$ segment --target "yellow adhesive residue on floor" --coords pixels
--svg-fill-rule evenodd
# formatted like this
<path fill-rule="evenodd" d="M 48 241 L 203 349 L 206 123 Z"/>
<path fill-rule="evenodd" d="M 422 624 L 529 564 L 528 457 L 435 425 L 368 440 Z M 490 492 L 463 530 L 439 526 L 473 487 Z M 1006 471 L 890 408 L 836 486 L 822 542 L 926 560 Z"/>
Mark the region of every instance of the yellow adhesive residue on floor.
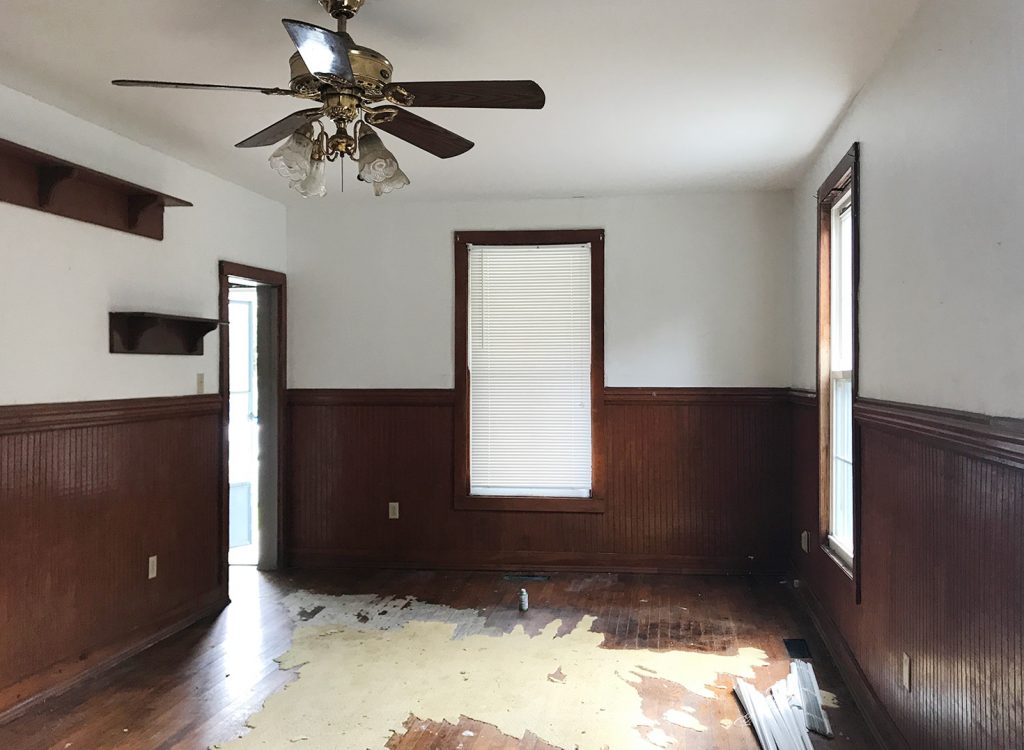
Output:
<path fill-rule="evenodd" d="M 676 743 L 642 713 L 638 671 L 674 682 L 696 695 L 714 701 L 710 687 L 723 674 L 753 678 L 753 668 L 767 664 L 763 650 L 742 647 L 734 656 L 677 651 L 615 650 L 601 648 L 603 634 L 589 632 L 594 618 L 586 618 L 569 634 L 556 638 L 561 622 L 551 622 L 539 636 L 530 638 L 520 627 L 500 637 L 481 633 L 454 640 L 457 623 L 413 620 L 387 631 L 308 624 L 296 629 L 292 650 L 281 659 L 283 669 L 297 668 L 300 678 L 269 699 L 262 711 L 250 718 L 251 733 L 223 746 L 232 750 L 287 747 L 299 735 L 304 750 L 381 750 L 411 714 L 427 720 L 457 722 L 462 715 L 496 726 L 501 732 L 519 738 L 529 730 L 560 748 L 590 750 L 666 747 Z M 691 716 L 679 714 L 671 719 L 692 729 L 704 729 Z"/>
<path fill-rule="evenodd" d="M 835 694 L 826 690 L 821 690 L 822 701 L 822 706 L 826 708 L 839 708 L 838 700 Z"/>

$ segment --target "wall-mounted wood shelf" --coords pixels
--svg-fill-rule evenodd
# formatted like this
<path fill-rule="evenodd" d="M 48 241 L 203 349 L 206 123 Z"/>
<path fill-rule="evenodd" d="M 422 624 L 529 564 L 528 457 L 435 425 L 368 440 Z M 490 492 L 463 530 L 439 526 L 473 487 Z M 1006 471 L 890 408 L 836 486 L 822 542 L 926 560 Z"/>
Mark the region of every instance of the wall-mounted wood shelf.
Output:
<path fill-rule="evenodd" d="M 110 312 L 109 317 L 109 330 L 110 352 L 121 354 L 145 354 L 201 356 L 204 352 L 203 340 L 207 334 L 218 328 L 220 321 L 210 319 L 141 312 Z"/>
<path fill-rule="evenodd" d="M 169 207 L 189 207 L 191 203 L 48 155 L 5 140 L 0 139 L 0 201 L 9 203 L 162 241 L 164 234 L 164 208 Z"/>

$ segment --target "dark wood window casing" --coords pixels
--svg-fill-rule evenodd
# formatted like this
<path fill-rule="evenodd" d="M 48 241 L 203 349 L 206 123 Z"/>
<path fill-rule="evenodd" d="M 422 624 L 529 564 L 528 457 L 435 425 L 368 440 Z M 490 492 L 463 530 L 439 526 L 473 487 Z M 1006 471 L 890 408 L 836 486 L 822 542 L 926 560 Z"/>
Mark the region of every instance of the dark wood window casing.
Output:
<path fill-rule="evenodd" d="M 604 423 L 604 230 L 557 230 L 517 231 L 456 232 L 455 237 L 455 335 L 454 506 L 456 510 L 603 513 L 605 508 L 605 446 Z M 590 498 L 534 497 L 484 497 L 470 495 L 470 378 L 468 364 L 469 249 L 471 245 L 501 246 L 568 245 L 589 243 L 591 248 L 591 338 L 592 493 Z"/>
<path fill-rule="evenodd" d="M 858 400 L 859 377 L 859 314 L 860 184 L 859 165 L 860 145 L 855 143 L 821 186 L 817 195 L 818 233 L 817 334 L 817 386 L 819 409 L 819 541 L 824 552 L 839 564 L 855 584 L 858 603 L 860 599 L 860 560 L 861 536 L 859 429 L 855 419 L 853 426 L 853 511 L 854 551 L 852 568 L 839 559 L 831 550 L 829 543 L 832 484 L 831 450 L 832 432 L 832 403 L 831 384 L 832 252 L 833 208 L 847 193 L 851 194 L 852 227 L 853 341 L 853 376 L 852 389 L 854 404 Z"/>

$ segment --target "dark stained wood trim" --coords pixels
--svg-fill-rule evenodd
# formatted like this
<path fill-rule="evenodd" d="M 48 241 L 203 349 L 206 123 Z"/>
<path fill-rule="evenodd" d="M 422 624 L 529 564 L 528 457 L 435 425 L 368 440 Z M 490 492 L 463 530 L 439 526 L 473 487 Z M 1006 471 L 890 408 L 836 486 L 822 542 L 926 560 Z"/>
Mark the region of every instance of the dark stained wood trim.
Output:
<path fill-rule="evenodd" d="M 604 393 L 605 404 L 681 403 L 686 404 L 703 404 L 772 403 L 787 400 L 790 390 L 785 388 L 605 388 Z"/>
<path fill-rule="evenodd" d="M 287 277 L 285 273 L 223 260 L 220 263 L 220 269 L 223 274 L 254 281 L 271 286 L 284 286 L 287 282 Z"/>
<path fill-rule="evenodd" d="M 809 588 L 799 588 L 797 597 L 804 607 L 826 646 L 868 727 L 881 747 L 887 750 L 909 750 L 909 746 L 867 679 L 857 660 L 840 631 L 818 598 Z"/>
<path fill-rule="evenodd" d="M 859 397 L 859 327 L 860 251 L 860 143 L 855 143 L 822 184 L 817 193 L 818 234 L 817 243 L 817 384 L 819 415 L 819 544 L 827 551 L 831 501 L 831 263 L 832 259 L 831 216 L 836 200 L 851 189 L 853 294 L 853 369 L 852 388 L 854 404 Z M 859 427 L 854 420 L 853 433 L 853 504 L 854 548 L 852 578 L 856 601 L 861 602 L 861 559 L 860 444 Z"/>
<path fill-rule="evenodd" d="M 77 657 L 54 665 L 41 674 L 34 675 L 0 692 L 0 706 L 11 705 L 0 713 L 0 726 L 15 719 L 39 704 L 64 693 L 86 681 L 107 671 L 165 639 L 186 629 L 194 624 L 223 610 L 230 603 L 218 588 L 197 602 L 188 602 L 178 607 L 163 618 L 156 630 L 131 641 L 112 644 L 90 651 L 82 657 Z M 15 702 L 18 695 L 29 695 L 26 699 Z"/>
<path fill-rule="evenodd" d="M 788 394 L 788 400 L 792 405 L 805 408 L 813 408 L 817 409 L 818 405 L 817 398 L 817 392 L 813 390 L 801 389 L 789 389 Z"/>
<path fill-rule="evenodd" d="M 284 273 L 228 261 L 221 259 L 218 270 L 219 298 L 219 318 L 226 323 L 229 318 L 229 278 L 234 276 L 278 289 L 278 307 L 276 324 L 278 336 L 277 369 L 277 403 L 278 449 L 277 453 L 278 471 L 277 491 L 278 507 L 278 565 L 287 566 L 286 549 L 286 530 L 287 516 L 285 512 L 287 479 L 288 431 L 287 408 L 287 277 Z M 220 517 L 221 563 L 220 567 L 221 583 L 226 595 L 228 576 L 229 531 L 228 527 L 229 497 L 229 425 L 230 389 L 229 377 L 230 365 L 230 344 L 229 325 L 220 325 L 219 374 L 219 389 L 221 408 L 221 445 L 220 476 L 221 498 Z"/>
<path fill-rule="evenodd" d="M 93 170 L 0 138 L 0 201 L 156 240 L 164 238 L 164 212 L 166 207 L 191 207 L 190 202 Z"/>
<path fill-rule="evenodd" d="M 478 496 L 468 497 L 457 495 L 454 500 L 455 510 L 494 512 L 570 513 L 604 513 L 606 509 L 606 502 L 600 498 L 527 497 Z"/>
<path fill-rule="evenodd" d="M 293 551 L 292 555 L 297 567 L 305 569 L 344 568 L 363 568 L 405 570 L 424 570 L 565 572 L 678 574 L 715 575 L 782 574 L 786 572 L 782 564 L 778 568 L 759 566 L 747 559 L 738 559 L 723 563 L 723 559 L 686 556 L 664 556 L 609 553 L 557 553 L 534 551 L 496 552 L 459 552 L 442 555 L 433 554 L 429 558 L 400 560 L 365 551 L 349 551 L 341 553 L 335 550 L 298 549 Z"/>
<path fill-rule="evenodd" d="M 1021 716 L 1014 717 L 1015 692 L 987 687 L 1012 684 L 1021 660 L 1021 556 L 1019 552 L 1024 491 L 1024 420 L 863 398 L 853 404 L 863 450 L 863 596 L 859 606 L 850 595 L 850 583 L 820 548 L 812 546 L 807 555 L 799 552 L 799 532 L 813 527 L 819 509 L 815 492 L 817 413 L 793 407 L 795 523 L 792 528 L 794 576 L 801 580 L 800 590 L 861 708 L 889 747 L 1010 747 L 1021 734 Z M 969 700 L 949 700 L 965 691 L 962 675 L 980 675 L 976 694 L 1006 721 L 977 724 Z M 900 686 L 901 654 L 905 652 L 914 659 L 911 693 Z"/>
<path fill-rule="evenodd" d="M 569 513 L 556 506 L 532 512 L 508 512 L 504 501 L 454 510 L 454 404 L 445 392 L 427 391 L 428 400 L 421 404 L 409 400 L 409 393 L 371 392 L 372 404 L 352 392 L 318 393 L 319 403 L 304 404 L 291 400 L 289 415 L 292 435 L 289 550 L 293 564 L 302 565 L 311 551 L 333 560 L 365 554 L 385 563 L 405 560 L 430 567 L 434 562 L 480 564 L 480 554 L 493 554 L 495 560 L 518 564 L 521 550 L 572 557 L 570 563 L 627 568 L 640 562 L 640 557 L 703 556 L 706 564 L 694 570 L 780 570 L 788 567 L 781 554 L 788 531 L 790 406 L 786 389 L 766 389 L 776 400 L 730 403 L 726 397 L 740 397 L 744 390 L 727 389 L 720 402 L 647 401 L 606 405 L 605 449 L 608 490 L 604 513 Z M 402 502 L 402 520 L 386 521 L 387 502 Z M 582 498 L 570 499 L 570 510 L 588 510 Z M 688 567 L 673 559 L 665 569 L 680 570 Z"/>
<path fill-rule="evenodd" d="M 893 432 L 938 444 L 961 453 L 1018 468 L 1024 468 L 1024 419 L 996 418 L 970 413 L 870 399 L 860 399 L 854 405 L 855 420 L 863 427 Z"/>
<path fill-rule="evenodd" d="M 330 406 L 356 406 L 360 405 L 381 406 L 453 406 L 455 402 L 455 391 L 450 389 L 290 389 L 287 394 L 289 404 L 307 406 L 313 405 Z"/>
<path fill-rule="evenodd" d="M 601 229 L 583 230 L 529 230 L 456 232 L 454 237 L 455 293 L 455 381 L 454 489 L 453 506 L 456 510 L 538 511 L 543 503 L 550 512 L 603 512 L 606 495 L 604 392 L 604 279 L 605 232 Z M 574 499 L 518 498 L 479 498 L 469 495 L 469 384 L 467 340 L 468 332 L 468 275 L 469 245 L 502 246 L 578 244 L 589 243 L 592 249 L 591 346 L 592 442 L 592 496 L 587 504 Z"/>
<path fill-rule="evenodd" d="M 70 429 L 187 417 L 211 416 L 220 412 L 220 398 L 216 395 L 153 398 L 0 406 L 0 435 L 5 435 Z"/>
<path fill-rule="evenodd" d="M 204 355 L 204 338 L 222 325 L 222 321 L 189 316 L 171 315 L 161 313 L 116 311 L 108 313 L 109 339 L 109 352 L 113 354 L 200 356 Z"/>
<path fill-rule="evenodd" d="M 812 391 L 797 392 L 784 388 L 649 388 L 603 388 L 605 404 L 644 404 L 648 403 L 721 404 L 785 402 L 794 393 L 808 396 L 813 404 L 817 400 Z M 288 400 L 290 404 L 307 406 L 312 405 L 334 406 L 359 405 L 388 406 L 454 406 L 457 401 L 456 391 L 451 389 L 289 389 Z"/>

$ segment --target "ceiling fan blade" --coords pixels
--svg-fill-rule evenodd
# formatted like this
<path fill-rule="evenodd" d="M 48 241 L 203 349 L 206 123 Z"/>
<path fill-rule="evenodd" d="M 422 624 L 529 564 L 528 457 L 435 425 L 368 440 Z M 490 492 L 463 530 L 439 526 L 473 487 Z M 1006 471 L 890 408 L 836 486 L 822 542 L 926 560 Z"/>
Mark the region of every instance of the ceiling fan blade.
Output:
<path fill-rule="evenodd" d="M 204 84 L 158 81 L 123 79 L 111 81 L 114 86 L 128 87 L 165 88 L 176 89 L 199 90 L 230 91 L 258 92 L 268 95 L 294 95 L 291 90 L 278 88 Z"/>
<path fill-rule="evenodd" d="M 443 159 L 451 158 L 463 154 L 474 147 L 474 143 L 444 128 L 414 114 L 396 107 L 366 110 L 371 114 L 370 124 L 382 130 Z M 390 119 L 382 115 L 393 113 L 394 117 Z M 383 116 L 378 118 L 372 117 L 375 112 Z"/>
<path fill-rule="evenodd" d="M 546 102 L 545 92 L 536 82 L 527 80 L 518 81 L 463 81 L 441 82 L 418 82 L 390 84 L 388 90 L 402 89 L 412 96 L 412 101 L 404 106 L 518 109 L 542 109 Z"/>
<path fill-rule="evenodd" d="M 237 144 L 236 148 L 247 148 L 269 146 L 273 145 L 288 137 L 301 127 L 311 123 L 322 116 L 323 109 L 315 108 L 300 111 L 292 114 L 263 130 Z"/>
<path fill-rule="evenodd" d="M 339 82 L 354 83 L 354 76 L 349 57 L 349 52 L 355 44 L 348 34 L 336 32 L 304 22 L 284 18 L 283 23 L 307 68 L 317 78 L 329 84 L 335 84 Z"/>

